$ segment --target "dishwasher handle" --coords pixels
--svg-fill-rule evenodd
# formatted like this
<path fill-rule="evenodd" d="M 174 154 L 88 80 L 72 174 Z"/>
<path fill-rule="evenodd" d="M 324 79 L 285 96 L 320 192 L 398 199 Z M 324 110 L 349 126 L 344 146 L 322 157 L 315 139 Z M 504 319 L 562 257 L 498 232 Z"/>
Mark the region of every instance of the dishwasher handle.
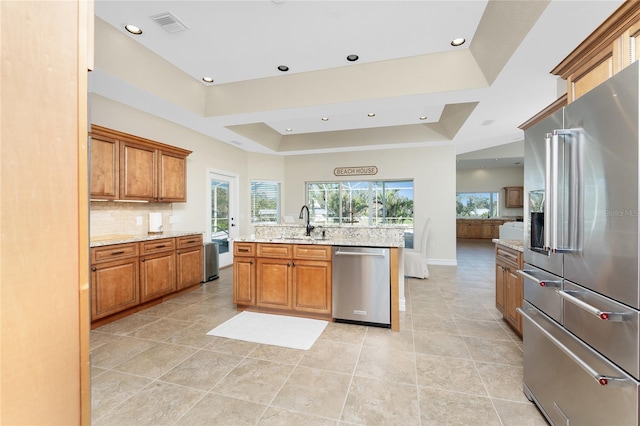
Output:
<path fill-rule="evenodd" d="M 381 257 L 385 257 L 385 254 L 382 252 L 377 253 L 369 252 L 345 252 L 338 250 L 334 253 L 337 256 L 366 256 Z"/>

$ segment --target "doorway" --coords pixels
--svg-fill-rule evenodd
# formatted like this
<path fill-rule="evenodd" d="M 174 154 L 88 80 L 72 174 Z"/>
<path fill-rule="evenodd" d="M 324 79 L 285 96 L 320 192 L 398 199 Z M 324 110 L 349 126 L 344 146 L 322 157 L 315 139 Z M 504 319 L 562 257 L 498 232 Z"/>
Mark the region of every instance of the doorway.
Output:
<path fill-rule="evenodd" d="M 208 222 L 206 240 L 218 245 L 219 261 L 219 267 L 231 265 L 233 261 L 233 253 L 232 240 L 238 237 L 239 233 L 237 224 L 238 176 L 209 170 L 208 175 Z"/>

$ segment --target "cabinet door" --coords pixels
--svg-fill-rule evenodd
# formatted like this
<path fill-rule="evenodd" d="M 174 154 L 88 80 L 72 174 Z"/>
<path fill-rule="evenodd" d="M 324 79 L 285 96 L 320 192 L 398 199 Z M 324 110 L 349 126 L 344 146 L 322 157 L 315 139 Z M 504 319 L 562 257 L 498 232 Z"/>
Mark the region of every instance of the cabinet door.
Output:
<path fill-rule="evenodd" d="M 179 289 L 198 284 L 203 281 L 203 251 L 202 247 L 198 247 L 187 250 L 183 249 L 177 251 L 176 262 L 177 260 L 177 287 Z"/>
<path fill-rule="evenodd" d="M 120 199 L 142 200 L 155 201 L 156 197 L 156 149 L 140 144 L 125 142 L 120 142 Z"/>
<path fill-rule="evenodd" d="M 256 284 L 257 294 L 256 304 L 259 306 L 286 309 L 291 309 L 291 279 L 292 259 L 279 259 L 257 258 Z"/>
<path fill-rule="evenodd" d="M 505 314 L 505 318 L 518 333 L 522 335 L 522 320 L 520 315 L 515 308 L 522 307 L 523 299 L 523 283 L 521 278 L 513 268 L 508 268 L 506 272 L 506 287 Z"/>
<path fill-rule="evenodd" d="M 166 252 L 140 257 L 140 276 L 141 302 L 152 300 L 172 292 L 176 290 L 176 260 L 175 251 Z"/>
<path fill-rule="evenodd" d="M 519 208 L 523 207 L 523 187 L 505 187 L 505 207 L 510 208 Z"/>
<path fill-rule="evenodd" d="M 139 304 L 138 274 L 138 257 L 94 265 L 91 270 L 91 321 L 102 318 Z"/>
<path fill-rule="evenodd" d="M 483 229 L 482 221 L 477 220 L 473 220 L 471 224 L 469 226 L 469 233 L 468 238 L 477 239 L 482 238 L 482 227 Z"/>
<path fill-rule="evenodd" d="M 247 305 L 256 305 L 255 288 L 255 280 L 256 276 L 255 271 L 255 259 L 246 257 L 234 258 L 233 267 L 233 284 L 234 288 L 233 295 L 233 300 L 234 304 Z"/>
<path fill-rule="evenodd" d="M 467 222 L 465 221 L 459 221 L 456 226 L 456 234 L 457 238 L 469 238 L 469 226 Z"/>
<path fill-rule="evenodd" d="M 292 279 L 293 287 L 293 309 L 298 311 L 331 314 L 332 303 L 331 290 L 331 263 L 324 261 L 317 261 L 295 260 L 292 269 L 293 275 Z"/>
<path fill-rule="evenodd" d="M 495 268 L 496 274 L 496 286 L 495 291 L 496 307 L 504 316 L 505 310 L 505 302 L 506 280 L 506 268 L 501 264 L 497 263 Z"/>
<path fill-rule="evenodd" d="M 158 196 L 158 201 L 165 202 L 186 202 L 186 159 L 185 157 L 159 151 Z"/>
<path fill-rule="evenodd" d="M 90 186 L 90 199 L 114 200 L 118 198 L 119 167 L 118 160 L 118 142 L 113 139 L 92 135 L 91 140 Z"/>

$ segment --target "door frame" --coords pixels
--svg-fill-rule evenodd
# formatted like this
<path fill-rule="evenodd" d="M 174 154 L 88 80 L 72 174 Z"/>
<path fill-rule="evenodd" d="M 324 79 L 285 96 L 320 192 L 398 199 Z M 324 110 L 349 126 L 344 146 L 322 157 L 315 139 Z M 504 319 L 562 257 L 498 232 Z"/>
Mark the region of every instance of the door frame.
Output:
<path fill-rule="evenodd" d="M 214 178 L 215 180 L 229 181 L 229 251 L 219 255 L 219 267 L 231 266 L 233 262 L 233 240 L 239 237 L 239 219 L 238 215 L 239 209 L 239 191 L 238 187 L 239 181 L 239 175 L 229 172 L 210 168 L 207 169 L 206 182 L 207 189 L 206 194 L 206 207 L 207 211 L 205 216 L 207 221 L 205 229 L 205 242 L 211 242 L 211 222 L 212 218 L 211 211 L 211 182 Z"/>

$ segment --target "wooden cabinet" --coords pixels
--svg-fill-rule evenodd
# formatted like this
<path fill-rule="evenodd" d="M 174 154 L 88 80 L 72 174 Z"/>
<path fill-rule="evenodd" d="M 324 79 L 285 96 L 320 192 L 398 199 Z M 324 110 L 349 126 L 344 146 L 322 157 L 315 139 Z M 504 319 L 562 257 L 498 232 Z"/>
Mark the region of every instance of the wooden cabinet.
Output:
<path fill-rule="evenodd" d="M 138 268 L 138 243 L 132 244 L 122 244 L 92 248 L 91 253 L 91 316 L 92 320 L 103 318 L 137 305 L 139 301 Z"/>
<path fill-rule="evenodd" d="M 523 261 L 522 252 L 496 243 L 496 308 L 503 313 L 503 317 L 518 334 L 522 335 L 522 317 L 517 313 L 516 308 L 522 307 L 523 301 L 523 278 L 516 272 L 523 267 Z"/>
<path fill-rule="evenodd" d="M 256 266 L 255 262 L 256 243 L 240 242 L 235 242 L 234 247 L 233 276 L 233 301 L 235 305 L 252 306 L 256 305 Z"/>
<path fill-rule="evenodd" d="M 95 135 L 91 139 L 90 187 L 91 198 L 107 200 L 114 200 L 118 198 L 119 192 L 119 173 L 118 150 L 118 141 L 112 138 Z"/>
<path fill-rule="evenodd" d="M 140 262 L 140 281 L 141 301 L 143 302 L 155 299 L 173 292 L 176 290 L 176 264 L 175 239 L 166 239 L 154 240 L 140 243 L 141 247 Z"/>
<path fill-rule="evenodd" d="M 523 200 L 524 188 L 521 186 L 511 186 L 504 188 L 504 195 L 505 199 L 504 201 L 505 207 L 510 208 L 523 208 Z"/>
<path fill-rule="evenodd" d="M 332 306 L 332 280 L 331 247 L 327 246 L 303 245 L 296 245 L 294 248 L 294 262 L 292 282 L 293 288 L 292 294 L 293 300 L 292 302 L 294 310 L 322 314 L 331 314 Z"/>
<path fill-rule="evenodd" d="M 487 239 L 499 238 L 499 226 L 503 224 L 505 221 L 501 219 L 456 219 L 456 238 Z"/>
<path fill-rule="evenodd" d="M 624 2 L 612 15 L 595 30 L 559 64 L 550 73 L 559 76 L 567 81 L 568 102 L 570 103 L 635 61 L 639 55 L 636 43 L 640 36 L 640 2 Z"/>
<path fill-rule="evenodd" d="M 202 235 L 176 237 L 176 254 L 177 288 L 182 289 L 202 282 L 203 278 L 203 242 Z"/>
<path fill-rule="evenodd" d="M 260 311 L 327 318 L 331 317 L 331 246 L 326 246 L 301 244 L 299 245 L 272 243 L 251 243 L 239 242 L 234 245 L 234 303 L 239 304 L 238 309 L 254 309 Z"/>
<path fill-rule="evenodd" d="M 160 302 L 181 292 L 192 291 L 203 279 L 203 258 L 202 235 L 197 234 L 180 237 L 154 239 L 140 242 L 100 246 L 91 248 L 91 279 L 90 283 L 91 303 L 91 319 L 93 328 L 97 327 Z"/>
<path fill-rule="evenodd" d="M 91 198 L 96 199 L 171 202 L 186 202 L 186 159 L 190 151 L 98 126 L 93 125 L 91 134 Z"/>

